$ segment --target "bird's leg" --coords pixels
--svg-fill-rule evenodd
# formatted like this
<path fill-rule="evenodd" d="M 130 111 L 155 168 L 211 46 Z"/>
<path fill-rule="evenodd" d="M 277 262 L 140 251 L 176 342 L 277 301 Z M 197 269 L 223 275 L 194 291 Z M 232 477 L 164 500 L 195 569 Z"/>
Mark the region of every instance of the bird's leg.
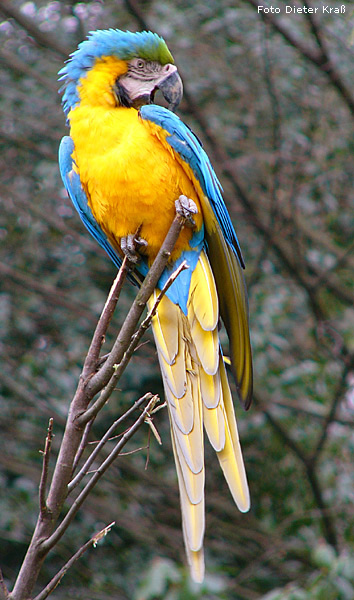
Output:
<path fill-rule="evenodd" d="M 138 246 L 146 247 L 148 245 L 146 240 L 139 236 L 139 230 L 133 234 L 129 234 L 122 237 L 120 243 L 121 249 L 124 255 L 128 257 L 129 261 L 135 264 L 139 261 L 139 255 Z"/>
<path fill-rule="evenodd" d="M 175 202 L 176 212 L 181 215 L 186 219 L 186 226 L 192 228 L 196 226 L 194 219 L 192 215 L 197 214 L 198 211 L 196 203 L 191 199 L 184 195 L 180 195 L 180 196 Z"/>

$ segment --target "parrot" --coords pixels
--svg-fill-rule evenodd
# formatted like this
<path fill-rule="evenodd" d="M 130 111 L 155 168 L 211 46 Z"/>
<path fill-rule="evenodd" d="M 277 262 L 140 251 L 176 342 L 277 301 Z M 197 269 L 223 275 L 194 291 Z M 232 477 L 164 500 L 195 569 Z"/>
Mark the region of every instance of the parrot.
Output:
<path fill-rule="evenodd" d="M 250 509 L 250 495 L 238 433 L 233 403 L 225 365 L 229 363 L 241 404 L 248 410 L 252 397 L 252 357 L 250 340 L 248 299 L 243 272 L 245 266 L 239 243 L 222 195 L 222 189 L 211 163 L 198 138 L 175 112 L 183 97 L 183 83 L 164 38 L 150 31 L 133 32 L 110 28 L 91 32 L 70 56 L 60 71 L 62 103 L 71 135 L 63 137 L 59 149 L 59 167 L 64 186 L 85 227 L 119 269 L 125 255 L 130 259 L 138 284 L 144 279 L 178 211 L 189 217 L 188 226 L 183 227 L 167 264 L 148 303 L 150 309 L 173 271 L 185 261 L 187 268 L 181 272 L 163 296 L 151 323 L 159 361 L 170 424 L 171 437 L 179 490 L 183 536 L 187 560 L 192 578 L 200 584 L 204 577 L 205 500 L 204 430 L 216 454 L 235 503 L 242 513 Z M 229 356 L 224 357 L 219 336 L 222 322 L 229 338 Z M 158 91 L 167 107 L 154 102 Z"/>

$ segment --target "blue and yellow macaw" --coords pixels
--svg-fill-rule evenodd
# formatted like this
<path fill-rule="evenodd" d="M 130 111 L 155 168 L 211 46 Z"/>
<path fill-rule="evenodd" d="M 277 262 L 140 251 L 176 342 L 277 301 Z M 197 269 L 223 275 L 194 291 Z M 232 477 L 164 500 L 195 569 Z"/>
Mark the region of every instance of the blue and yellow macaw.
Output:
<path fill-rule="evenodd" d="M 204 575 L 203 539 L 204 533 L 204 469 L 203 426 L 216 453 L 235 502 L 241 511 L 248 511 L 250 503 L 248 487 L 238 435 L 233 405 L 218 333 L 220 316 L 229 336 L 231 364 L 241 402 L 248 409 L 252 392 L 252 366 L 248 320 L 248 305 L 242 269 L 244 265 L 238 241 L 222 197 L 219 183 L 207 156 L 194 134 L 173 112 L 182 98 L 182 83 L 172 56 L 164 40 L 153 32 L 133 33 L 110 29 L 93 32 L 79 46 L 60 73 L 64 82 L 63 105 L 70 127 L 70 137 L 64 137 L 60 145 L 59 162 L 64 185 L 84 224 L 118 267 L 125 253 L 136 263 L 135 270 L 140 277 L 145 276 L 161 245 L 175 216 L 176 206 L 191 212 L 193 225 L 182 230 L 168 264 L 159 282 L 161 289 L 173 270 L 185 259 L 189 268 L 181 273 L 162 299 L 152 325 L 162 374 L 171 427 L 172 444 L 177 471 L 181 503 L 183 532 L 187 556 L 193 578 L 201 582 Z M 153 104 L 154 94 L 160 89 L 171 110 Z M 139 231 L 137 252 L 134 236 Z M 150 300 L 152 307 L 158 289 Z"/>

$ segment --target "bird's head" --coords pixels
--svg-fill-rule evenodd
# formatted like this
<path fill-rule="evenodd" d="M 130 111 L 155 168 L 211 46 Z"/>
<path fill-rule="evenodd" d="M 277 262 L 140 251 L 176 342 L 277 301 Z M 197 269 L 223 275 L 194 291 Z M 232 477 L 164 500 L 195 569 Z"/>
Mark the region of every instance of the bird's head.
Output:
<path fill-rule="evenodd" d="M 138 108 L 144 104 L 153 103 L 156 90 L 160 89 L 171 110 L 175 110 L 182 98 L 183 86 L 172 56 L 163 38 L 154 33 L 145 31 L 137 33 L 126 32 L 115 29 L 92 31 L 86 40 L 82 42 L 59 73 L 63 82 L 63 106 L 66 114 L 80 103 Z"/>

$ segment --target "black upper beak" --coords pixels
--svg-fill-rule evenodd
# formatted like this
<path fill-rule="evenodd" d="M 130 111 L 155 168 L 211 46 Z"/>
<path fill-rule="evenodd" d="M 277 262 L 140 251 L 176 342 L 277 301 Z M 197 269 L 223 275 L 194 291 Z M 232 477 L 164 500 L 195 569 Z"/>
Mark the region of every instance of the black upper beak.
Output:
<path fill-rule="evenodd" d="M 158 89 L 160 89 L 165 99 L 168 103 L 169 110 L 173 111 L 177 108 L 181 101 L 183 96 L 183 86 L 182 81 L 177 71 L 176 70 L 169 75 L 158 84 Z"/>

